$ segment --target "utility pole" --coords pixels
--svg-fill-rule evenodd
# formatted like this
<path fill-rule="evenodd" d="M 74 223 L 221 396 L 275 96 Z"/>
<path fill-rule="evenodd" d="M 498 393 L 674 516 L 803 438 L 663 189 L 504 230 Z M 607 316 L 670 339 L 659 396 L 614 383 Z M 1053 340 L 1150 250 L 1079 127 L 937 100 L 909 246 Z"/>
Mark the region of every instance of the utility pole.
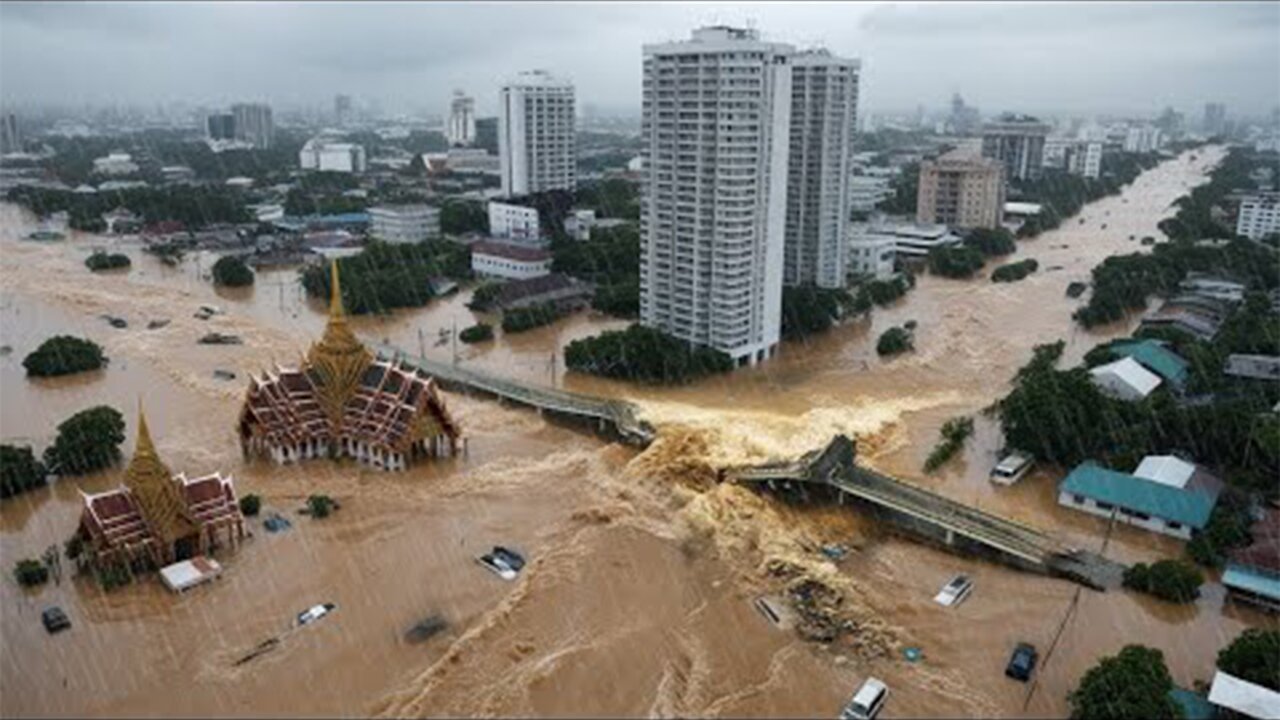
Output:
<path fill-rule="evenodd" d="M 425 344 L 423 331 L 420 326 L 417 330 L 417 332 L 420 350 L 420 357 L 425 360 Z"/>
<path fill-rule="evenodd" d="M 457 327 L 456 316 L 452 320 L 452 330 L 451 334 L 452 346 L 452 364 L 456 367 L 458 363 L 457 340 Z"/>
<path fill-rule="evenodd" d="M 556 352 L 553 350 L 550 355 L 549 361 L 550 377 L 550 383 L 552 388 L 557 388 L 556 377 Z"/>

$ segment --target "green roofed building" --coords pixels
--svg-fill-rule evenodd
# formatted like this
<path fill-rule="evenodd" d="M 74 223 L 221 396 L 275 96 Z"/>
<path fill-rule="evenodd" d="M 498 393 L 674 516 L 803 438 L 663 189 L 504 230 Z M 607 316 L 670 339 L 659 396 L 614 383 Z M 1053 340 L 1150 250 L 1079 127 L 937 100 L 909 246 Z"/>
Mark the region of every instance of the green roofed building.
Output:
<path fill-rule="evenodd" d="M 1165 343 L 1150 339 L 1132 339 L 1113 342 L 1108 349 L 1119 357 L 1130 357 L 1174 386 L 1180 388 L 1184 386 L 1188 373 L 1189 363 L 1170 349 Z"/>
<path fill-rule="evenodd" d="M 1222 482 L 1197 466 L 1174 456 L 1147 456 L 1132 474 L 1111 470 L 1089 461 L 1076 467 L 1059 485 L 1059 501 L 1061 505 L 1144 528 L 1148 530 L 1189 540 L 1193 531 L 1205 528 L 1222 488 Z"/>

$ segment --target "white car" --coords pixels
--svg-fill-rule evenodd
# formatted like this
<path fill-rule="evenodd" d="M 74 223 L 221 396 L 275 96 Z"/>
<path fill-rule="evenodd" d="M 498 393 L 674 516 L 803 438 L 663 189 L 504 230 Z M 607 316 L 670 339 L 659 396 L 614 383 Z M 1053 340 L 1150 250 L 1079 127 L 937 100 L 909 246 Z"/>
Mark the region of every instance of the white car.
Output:
<path fill-rule="evenodd" d="M 991 472 L 990 481 L 1002 485 L 1013 485 L 1029 472 L 1033 464 L 1033 460 L 1018 453 L 1012 453 L 1001 460 Z"/>
<path fill-rule="evenodd" d="M 297 619 L 298 626 L 303 626 L 320 619 L 336 609 L 336 605 L 332 603 L 325 603 L 316 605 L 298 614 Z"/>
<path fill-rule="evenodd" d="M 945 607 L 951 607 L 959 604 L 969 595 L 973 588 L 973 582 L 965 575 L 961 574 L 952 578 L 934 598 L 935 602 Z"/>
<path fill-rule="evenodd" d="M 840 715 L 840 720 L 871 720 L 876 717 L 883 707 L 889 693 L 887 686 L 881 681 L 872 677 L 867 679 L 843 709 Z"/>

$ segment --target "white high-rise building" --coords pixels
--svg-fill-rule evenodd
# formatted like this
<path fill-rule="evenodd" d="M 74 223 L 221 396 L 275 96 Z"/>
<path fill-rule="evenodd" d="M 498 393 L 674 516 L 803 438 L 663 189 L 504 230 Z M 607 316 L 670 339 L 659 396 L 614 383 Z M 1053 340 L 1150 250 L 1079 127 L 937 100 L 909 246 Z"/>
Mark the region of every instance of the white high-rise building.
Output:
<path fill-rule="evenodd" d="M 449 123 L 447 129 L 447 139 L 453 145 L 471 145 L 475 140 L 475 111 L 474 98 L 466 96 L 461 90 L 456 90 L 451 101 Z"/>
<path fill-rule="evenodd" d="M 860 64 L 859 60 L 834 57 L 826 49 L 797 53 L 792 59 L 789 173 L 786 224 L 784 283 L 788 285 L 812 284 L 826 288 L 843 288 L 846 283 L 847 247 L 845 233 L 849 215 L 849 185 L 851 142 L 855 124 Z"/>
<path fill-rule="evenodd" d="M 1069 173 L 1082 176 L 1088 178 L 1097 179 L 1100 175 L 1103 150 L 1103 143 L 1095 141 L 1079 141 L 1069 149 L 1067 156 L 1067 168 Z"/>
<path fill-rule="evenodd" d="M 641 322 L 684 340 L 722 350 L 740 363 L 756 363 L 771 354 L 779 341 L 786 219 L 787 171 L 791 129 L 791 46 L 762 41 L 755 30 L 718 26 L 695 29 L 690 40 L 644 46 L 642 136 L 645 146 L 641 188 Z"/>
<path fill-rule="evenodd" d="M 499 101 L 498 132 L 502 193 L 509 197 L 552 190 L 574 190 L 576 181 L 576 152 L 574 87 L 569 81 L 556 78 L 545 71 L 537 70 L 523 73 L 502 88 Z"/>
<path fill-rule="evenodd" d="M 1236 233 L 1254 240 L 1258 240 L 1280 232 L 1280 193 L 1263 193 L 1243 198 L 1240 203 L 1237 221 Z"/>
<path fill-rule="evenodd" d="M 256 149 L 269 149 L 274 141 L 274 126 L 271 107 L 265 104 L 243 103 L 232 105 L 231 112 L 233 119 L 235 140 L 251 143 Z"/>

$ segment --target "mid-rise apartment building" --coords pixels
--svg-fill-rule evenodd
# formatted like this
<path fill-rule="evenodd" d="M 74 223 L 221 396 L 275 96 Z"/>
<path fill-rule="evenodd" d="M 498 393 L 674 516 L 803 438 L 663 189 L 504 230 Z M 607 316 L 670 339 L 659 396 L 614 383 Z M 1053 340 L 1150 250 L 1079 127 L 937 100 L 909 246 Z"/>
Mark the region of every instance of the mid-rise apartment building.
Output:
<path fill-rule="evenodd" d="M 490 200 L 488 204 L 489 234 L 493 237 L 521 243 L 534 244 L 541 239 L 539 212 L 536 208 Z"/>
<path fill-rule="evenodd" d="M 1254 240 L 1259 240 L 1273 234 L 1280 233 L 1280 193 L 1264 193 L 1243 198 L 1240 203 L 1237 220 L 1236 233 Z"/>
<path fill-rule="evenodd" d="M 574 190 L 576 181 L 575 93 L 573 85 L 569 81 L 557 78 L 542 70 L 522 73 L 501 89 L 499 101 L 498 134 L 502 193 L 508 197 L 552 190 Z"/>
<path fill-rule="evenodd" d="M 1103 143 L 1095 141 L 1079 141 L 1068 148 L 1066 156 L 1066 167 L 1069 173 L 1088 178 L 1096 179 L 1100 176 L 1103 151 Z"/>
<path fill-rule="evenodd" d="M 985 124 L 983 128 L 982 156 L 1002 162 L 1005 169 L 1005 177 L 1010 180 L 1025 180 L 1037 177 L 1042 167 L 1045 142 L 1050 130 L 1049 125 L 1031 117 L 1005 114 L 996 121 Z"/>
<path fill-rule="evenodd" d="M 422 204 L 417 205 L 399 205 L 370 207 L 368 211 L 370 218 L 370 233 L 373 237 L 392 243 L 413 243 L 420 242 L 439 235 L 440 231 L 439 212 L 438 208 Z"/>
<path fill-rule="evenodd" d="M 641 322 L 686 341 L 717 348 L 741 363 L 761 361 L 775 350 L 780 334 L 792 96 L 792 46 L 761 40 L 756 30 L 715 26 L 696 29 L 689 40 L 644 45 L 642 129 L 644 168 L 641 174 Z"/>
<path fill-rule="evenodd" d="M 230 113 L 216 113 L 207 116 L 206 121 L 206 127 L 208 138 L 215 140 L 231 140 L 235 139 L 235 116 Z"/>
<path fill-rule="evenodd" d="M 784 280 L 787 285 L 813 284 L 824 288 L 842 288 L 846 282 L 847 246 L 845 235 L 849 212 L 850 155 L 853 129 L 855 125 L 860 64 L 859 60 L 836 57 L 824 49 L 797 53 L 791 60 L 792 67 Z"/>
<path fill-rule="evenodd" d="M 934 160 L 926 160 L 920 164 L 917 205 L 917 222 L 923 224 L 940 224 L 962 229 L 999 227 L 1005 194 L 1003 177 L 1004 165 L 998 160 L 980 156 L 965 150 L 955 150 Z"/>
<path fill-rule="evenodd" d="M 1158 127 L 1145 124 L 1128 127 L 1122 145 L 1124 152 L 1143 153 L 1149 153 L 1159 149 L 1162 141 L 1162 134 Z"/>

